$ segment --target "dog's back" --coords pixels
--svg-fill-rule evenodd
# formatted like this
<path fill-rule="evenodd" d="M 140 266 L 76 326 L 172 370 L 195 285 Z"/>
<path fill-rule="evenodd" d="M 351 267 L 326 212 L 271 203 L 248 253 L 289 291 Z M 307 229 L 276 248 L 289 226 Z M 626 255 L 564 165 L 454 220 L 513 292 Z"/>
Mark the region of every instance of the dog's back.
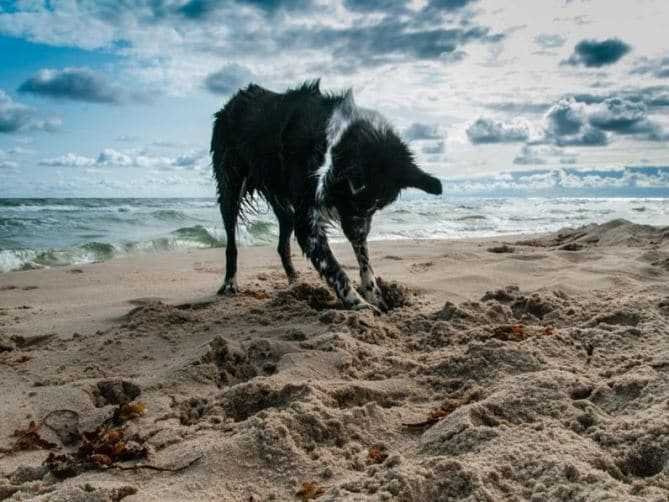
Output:
<path fill-rule="evenodd" d="M 303 178 L 316 170 L 321 163 L 324 149 L 326 123 L 338 98 L 321 94 L 317 82 L 311 82 L 284 93 L 276 93 L 252 84 L 236 93 L 215 116 L 211 147 L 213 166 L 220 194 L 226 184 L 236 180 L 244 180 L 244 199 L 258 191 L 265 197 L 289 198 Z"/>

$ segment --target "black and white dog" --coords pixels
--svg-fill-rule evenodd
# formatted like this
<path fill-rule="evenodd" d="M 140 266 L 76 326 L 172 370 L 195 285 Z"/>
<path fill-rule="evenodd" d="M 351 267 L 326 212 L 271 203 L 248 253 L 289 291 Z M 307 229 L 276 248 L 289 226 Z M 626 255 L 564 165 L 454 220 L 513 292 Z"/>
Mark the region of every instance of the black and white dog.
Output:
<path fill-rule="evenodd" d="M 366 242 L 374 212 L 392 203 L 404 188 L 415 187 L 431 194 L 442 194 L 441 182 L 418 168 L 408 147 L 379 113 L 355 105 L 351 91 L 339 95 L 322 93 L 316 80 L 284 93 L 276 93 L 253 84 L 237 92 L 215 116 L 211 146 L 214 173 L 217 181 L 220 207 L 227 236 L 226 277 L 218 294 L 237 293 L 236 272 L 237 268 L 236 225 L 240 212 L 258 194 L 268 201 L 278 219 L 280 229 L 278 251 L 290 283 L 297 279 L 290 252 L 290 238 L 294 229 L 300 247 L 342 302 L 351 309 L 374 308 L 386 309 L 369 260 Z M 327 238 L 328 225 L 339 222 L 344 233 L 353 246 L 360 269 L 362 299 L 331 251 Z"/>

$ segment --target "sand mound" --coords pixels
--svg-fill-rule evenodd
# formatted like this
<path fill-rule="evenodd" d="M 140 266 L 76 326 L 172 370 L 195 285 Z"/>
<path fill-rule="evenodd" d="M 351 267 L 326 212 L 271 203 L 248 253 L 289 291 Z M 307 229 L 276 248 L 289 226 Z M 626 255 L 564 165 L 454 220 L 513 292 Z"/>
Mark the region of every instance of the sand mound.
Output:
<path fill-rule="evenodd" d="M 524 240 L 517 242 L 518 245 L 527 245 L 545 247 L 556 247 L 562 250 L 571 251 L 579 251 L 590 246 L 623 246 L 642 247 L 665 244 L 669 241 L 669 227 L 658 227 L 635 224 L 623 219 L 616 219 L 603 224 L 592 224 L 576 228 L 566 228 L 544 238 L 540 239 Z"/>

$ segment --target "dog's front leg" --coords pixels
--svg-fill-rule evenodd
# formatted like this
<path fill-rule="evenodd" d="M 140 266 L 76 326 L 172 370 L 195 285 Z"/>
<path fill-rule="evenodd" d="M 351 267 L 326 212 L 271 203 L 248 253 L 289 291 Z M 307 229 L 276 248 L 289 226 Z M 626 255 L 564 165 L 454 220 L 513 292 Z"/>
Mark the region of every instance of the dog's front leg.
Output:
<path fill-rule="evenodd" d="M 377 284 L 375 274 L 370 262 L 367 244 L 367 237 L 371 228 L 371 217 L 349 217 L 342 218 L 342 229 L 352 246 L 358 262 L 361 282 L 361 292 L 365 299 L 385 312 L 388 308 L 383 299 L 381 291 Z"/>
<path fill-rule="evenodd" d="M 349 308 L 354 310 L 365 309 L 377 310 L 376 308 L 363 299 L 352 286 L 351 282 L 332 252 L 328 242 L 324 224 L 316 219 L 311 221 L 298 221 L 295 230 L 297 239 L 303 251 L 311 261 L 318 272 L 335 292 L 338 298 Z"/>
<path fill-rule="evenodd" d="M 377 283 L 374 272 L 370 262 L 366 240 L 352 242 L 352 246 L 358 262 L 361 281 L 361 290 L 364 297 L 369 303 L 376 306 L 383 311 L 387 312 L 388 308 L 384 300 L 380 289 Z"/>

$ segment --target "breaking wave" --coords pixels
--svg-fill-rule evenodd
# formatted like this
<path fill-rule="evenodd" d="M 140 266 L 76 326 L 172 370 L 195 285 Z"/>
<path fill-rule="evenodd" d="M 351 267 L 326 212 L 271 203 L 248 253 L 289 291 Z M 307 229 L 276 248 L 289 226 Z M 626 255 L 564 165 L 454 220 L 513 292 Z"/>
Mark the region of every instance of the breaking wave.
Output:
<path fill-rule="evenodd" d="M 215 199 L 127 199 L 0 199 L 0 272 L 25 269 L 81 264 L 108 260 L 118 257 L 186 249 L 217 248 L 226 246 L 226 238 Z M 452 239 L 554 231 L 563 227 L 591 222 L 600 223 L 616 218 L 623 218 L 641 224 L 669 225 L 669 198 L 507 197 L 440 197 L 422 196 L 417 192 L 407 192 L 396 203 L 375 215 L 370 240 L 406 239 Z M 238 225 L 237 239 L 239 246 L 270 245 L 277 241 L 279 232 L 278 225 L 269 209 L 265 208 Z M 345 239 L 336 226 L 331 229 L 331 238 L 337 242 Z"/>

